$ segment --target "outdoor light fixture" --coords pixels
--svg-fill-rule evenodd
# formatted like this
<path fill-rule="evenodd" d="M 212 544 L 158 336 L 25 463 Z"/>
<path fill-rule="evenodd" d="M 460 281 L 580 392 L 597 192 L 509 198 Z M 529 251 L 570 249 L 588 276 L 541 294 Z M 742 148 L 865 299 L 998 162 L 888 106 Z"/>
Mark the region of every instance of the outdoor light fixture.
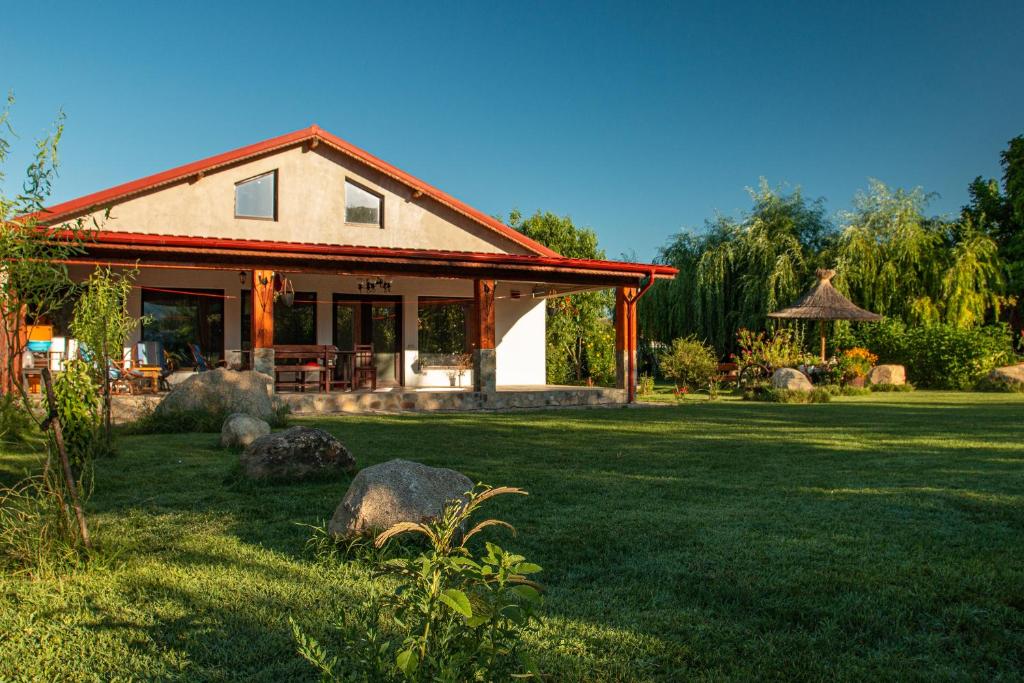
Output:
<path fill-rule="evenodd" d="M 360 292 L 372 292 L 379 288 L 387 293 L 391 290 L 392 282 L 379 277 L 375 279 L 367 279 L 363 282 L 359 282 L 357 286 Z"/>
<path fill-rule="evenodd" d="M 240 284 L 244 286 L 246 283 L 247 277 L 247 273 L 244 271 L 239 271 L 238 275 L 239 281 Z"/>

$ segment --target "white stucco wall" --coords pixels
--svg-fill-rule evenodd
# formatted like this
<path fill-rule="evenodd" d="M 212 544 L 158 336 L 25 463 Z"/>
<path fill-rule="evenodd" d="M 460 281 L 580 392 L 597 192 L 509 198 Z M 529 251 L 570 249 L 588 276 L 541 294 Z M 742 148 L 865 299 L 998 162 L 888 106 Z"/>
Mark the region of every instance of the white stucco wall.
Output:
<path fill-rule="evenodd" d="M 530 298 L 512 298 L 513 289 L 528 296 L 530 287 L 521 283 L 499 283 L 496 290 L 495 320 L 497 385 L 543 385 L 545 381 L 545 318 L 544 301 Z M 472 282 L 468 280 L 402 277 L 392 279 L 392 290 L 384 294 L 402 297 L 403 359 L 405 385 L 411 387 L 450 387 L 448 373 L 442 369 L 420 369 L 418 363 L 418 297 L 472 297 Z M 230 271 L 141 268 L 130 302 L 131 314 L 141 316 L 141 287 L 155 287 L 169 289 L 206 289 L 223 290 L 225 297 L 225 317 L 224 336 L 225 350 L 241 347 L 241 290 L 249 288 L 251 273 L 245 270 L 246 284 L 240 283 L 238 271 Z M 300 274 L 285 274 L 293 281 L 296 291 L 317 293 L 317 344 L 331 344 L 333 334 L 333 297 L 335 293 L 359 295 L 358 285 L 365 277 Z M 86 266 L 72 266 L 71 273 L 76 280 L 84 279 L 91 270 Z M 461 386 L 472 386 L 472 372 L 468 370 L 462 378 Z M 134 344 L 142 337 L 138 328 L 130 341 Z"/>

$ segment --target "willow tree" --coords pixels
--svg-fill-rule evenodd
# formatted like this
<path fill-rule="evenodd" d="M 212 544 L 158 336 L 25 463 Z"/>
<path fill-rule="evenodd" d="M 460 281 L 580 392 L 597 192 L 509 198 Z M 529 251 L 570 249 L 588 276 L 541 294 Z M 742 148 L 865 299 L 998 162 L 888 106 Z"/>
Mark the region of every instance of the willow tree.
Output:
<path fill-rule="evenodd" d="M 884 315 L 899 318 L 914 325 L 944 322 L 960 327 L 968 327 L 982 323 L 990 312 L 998 313 L 999 299 L 1003 284 L 1002 267 L 996 243 L 967 217 L 955 222 L 925 217 L 929 196 L 919 188 L 911 190 L 891 189 L 880 181 L 872 180 L 867 191 L 858 193 L 854 201 L 854 210 L 846 215 L 845 224 L 834 247 L 826 252 L 825 258 L 836 263 L 836 287 L 859 305 Z"/>
<path fill-rule="evenodd" d="M 646 299 L 641 301 L 641 331 L 650 338 L 665 342 L 677 337 L 693 335 L 712 344 L 721 354 L 733 348 L 736 332 L 742 327 L 763 328 L 767 313 L 791 302 L 808 285 L 819 262 L 820 250 L 833 231 L 825 213 L 823 200 L 807 200 L 798 188 L 790 192 L 771 187 L 763 179 L 757 190 L 749 190 L 753 206 L 751 211 L 738 219 L 722 216 L 706 223 L 703 233 L 684 232 L 678 235 L 660 251 L 659 261 L 677 267 L 681 272 L 674 282 L 656 284 Z"/>

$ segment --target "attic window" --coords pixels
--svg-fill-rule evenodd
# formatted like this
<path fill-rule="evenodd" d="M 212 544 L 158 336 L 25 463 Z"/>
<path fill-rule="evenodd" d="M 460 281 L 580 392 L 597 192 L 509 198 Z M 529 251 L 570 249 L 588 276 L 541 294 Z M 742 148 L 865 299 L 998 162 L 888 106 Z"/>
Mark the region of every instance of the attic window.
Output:
<path fill-rule="evenodd" d="M 236 183 L 235 190 L 235 218 L 252 218 L 272 220 L 277 220 L 277 196 L 276 185 L 277 171 L 272 171 Z"/>
<path fill-rule="evenodd" d="M 382 220 L 383 197 L 364 188 L 350 181 L 346 181 L 345 188 L 346 213 L 345 217 L 346 223 L 375 226 L 380 228 Z"/>

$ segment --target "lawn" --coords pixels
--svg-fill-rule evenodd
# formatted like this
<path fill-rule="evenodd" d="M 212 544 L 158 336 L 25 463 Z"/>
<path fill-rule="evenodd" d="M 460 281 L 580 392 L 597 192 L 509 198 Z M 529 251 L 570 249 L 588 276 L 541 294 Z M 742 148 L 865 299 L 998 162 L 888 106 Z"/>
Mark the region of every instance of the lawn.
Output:
<path fill-rule="evenodd" d="M 475 480 L 524 487 L 531 496 L 499 498 L 490 510 L 518 526 L 520 537 L 501 541 L 545 567 L 546 620 L 531 644 L 550 680 L 796 679 L 800 680 L 1022 679 L 1024 665 L 1024 395 L 915 392 L 839 399 L 818 406 L 686 400 L 681 406 L 496 414 L 351 416 L 301 421 L 329 430 L 350 446 L 362 466 L 398 456 L 461 470 Z M 235 456 L 218 448 L 216 434 L 125 437 L 119 457 L 100 462 L 90 508 L 102 559 L 57 581 L 0 578 L 0 680 L 316 680 L 295 653 L 286 618 L 292 616 L 328 644 L 327 620 L 363 597 L 370 579 L 361 562 L 318 563 L 303 551 L 309 528 L 329 517 L 345 491 L 346 482 L 275 486 L 241 483 L 232 475 Z M 0 477 L 10 480 L 29 459 L 10 453 L 0 456 Z"/>

